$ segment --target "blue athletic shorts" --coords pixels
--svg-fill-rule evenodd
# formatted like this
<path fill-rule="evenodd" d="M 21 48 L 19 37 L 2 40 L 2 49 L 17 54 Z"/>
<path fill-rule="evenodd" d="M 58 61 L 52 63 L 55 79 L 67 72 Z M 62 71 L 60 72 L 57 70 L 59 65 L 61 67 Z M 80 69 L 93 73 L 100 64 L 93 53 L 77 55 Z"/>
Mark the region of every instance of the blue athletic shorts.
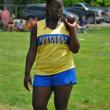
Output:
<path fill-rule="evenodd" d="M 76 84 L 77 81 L 76 80 L 75 69 L 73 68 L 68 70 L 52 75 L 34 75 L 33 82 L 33 86 L 37 87 L 46 86 L 58 86 L 70 84 Z"/>

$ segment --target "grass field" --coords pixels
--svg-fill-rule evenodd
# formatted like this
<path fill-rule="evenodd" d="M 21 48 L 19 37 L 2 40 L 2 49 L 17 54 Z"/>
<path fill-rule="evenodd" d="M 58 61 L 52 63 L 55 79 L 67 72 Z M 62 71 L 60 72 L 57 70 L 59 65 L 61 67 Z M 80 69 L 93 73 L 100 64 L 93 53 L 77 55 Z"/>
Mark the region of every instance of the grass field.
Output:
<path fill-rule="evenodd" d="M 77 68 L 77 74 L 78 84 L 73 88 L 69 104 L 69 110 L 110 110 L 110 28 L 98 28 L 96 29 L 91 29 L 85 34 L 78 34 L 79 39 L 81 44 L 81 48 L 79 53 L 75 55 L 74 56 L 75 61 Z M 31 92 L 28 92 L 24 89 L 23 84 L 23 79 L 25 60 L 26 55 L 29 44 L 29 33 L 4 32 L 0 32 L 0 110 L 32 110 L 31 101 Z M 53 94 L 49 102 L 49 110 L 54 110 L 53 101 Z M 32 72 L 32 77 L 34 72 L 35 72 L 33 67 Z"/>

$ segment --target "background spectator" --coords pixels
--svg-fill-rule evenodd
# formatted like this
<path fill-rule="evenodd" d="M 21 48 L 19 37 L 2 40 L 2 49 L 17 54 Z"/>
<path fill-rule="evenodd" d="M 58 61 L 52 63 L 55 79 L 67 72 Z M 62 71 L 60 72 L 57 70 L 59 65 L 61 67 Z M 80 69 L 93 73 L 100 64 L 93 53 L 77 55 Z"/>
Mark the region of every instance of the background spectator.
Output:
<path fill-rule="evenodd" d="M 0 28 L 2 24 L 1 17 L 2 10 L 0 8 Z"/>
<path fill-rule="evenodd" d="M 3 25 L 3 29 L 6 30 L 7 30 L 8 23 L 10 19 L 10 12 L 6 6 L 5 6 L 1 14 L 1 18 Z"/>
<path fill-rule="evenodd" d="M 1 22 L 1 17 L 2 11 L 0 8 L 0 20 Z"/>
<path fill-rule="evenodd" d="M 8 23 L 8 31 L 14 31 L 15 29 L 15 24 L 13 20 L 13 17 L 11 17 L 9 22 Z"/>
<path fill-rule="evenodd" d="M 85 16 L 83 16 L 79 24 L 80 24 L 80 28 L 81 32 L 87 32 L 88 24 L 88 22 Z"/>
<path fill-rule="evenodd" d="M 17 31 L 24 31 L 24 26 L 23 19 L 20 19 L 20 22 L 16 24 Z"/>
<path fill-rule="evenodd" d="M 24 31 L 31 31 L 31 30 L 33 26 L 34 21 L 33 23 L 34 19 L 34 18 L 29 18 L 28 22 L 27 20 L 24 26 Z"/>

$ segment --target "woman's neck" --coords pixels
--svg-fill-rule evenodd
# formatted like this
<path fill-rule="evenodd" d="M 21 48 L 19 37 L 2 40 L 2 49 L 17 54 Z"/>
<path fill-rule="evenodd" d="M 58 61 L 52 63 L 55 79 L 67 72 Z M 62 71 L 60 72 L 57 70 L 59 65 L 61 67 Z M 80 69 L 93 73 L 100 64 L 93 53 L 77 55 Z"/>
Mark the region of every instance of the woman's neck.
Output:
<path fill-rule="evenodd" d="M 61 24 L 61 18 L 54 18 L 48 17 L 46 20 L 46 27 L 48 27 L 54 29 L 57 27 Z"/>

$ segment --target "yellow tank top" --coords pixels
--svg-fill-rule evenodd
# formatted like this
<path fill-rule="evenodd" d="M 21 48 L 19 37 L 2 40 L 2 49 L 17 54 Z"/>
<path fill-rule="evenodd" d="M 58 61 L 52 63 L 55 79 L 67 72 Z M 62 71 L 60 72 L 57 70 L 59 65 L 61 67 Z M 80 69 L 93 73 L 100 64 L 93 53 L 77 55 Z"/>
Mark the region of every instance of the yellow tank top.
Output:
<path fill-rule="evenodd" d="M 47 27 L 46 26 L 45 20 L 42 20 L 37 23 L 38 28 L 37 31 L 37 43 L 36 43 L 38 47 L 38 49 L 36 59 L 36 74 L 39 75 L 51 75 L 56 74 L 75 67 L 73 60 L 73 55 L 71 51 L 69 49 L 68 44 L 70 39 L 68 31 L 67 31 L 65 26 L 64 23 L 62 23 L 55 29 L 51 29 Z"/>

